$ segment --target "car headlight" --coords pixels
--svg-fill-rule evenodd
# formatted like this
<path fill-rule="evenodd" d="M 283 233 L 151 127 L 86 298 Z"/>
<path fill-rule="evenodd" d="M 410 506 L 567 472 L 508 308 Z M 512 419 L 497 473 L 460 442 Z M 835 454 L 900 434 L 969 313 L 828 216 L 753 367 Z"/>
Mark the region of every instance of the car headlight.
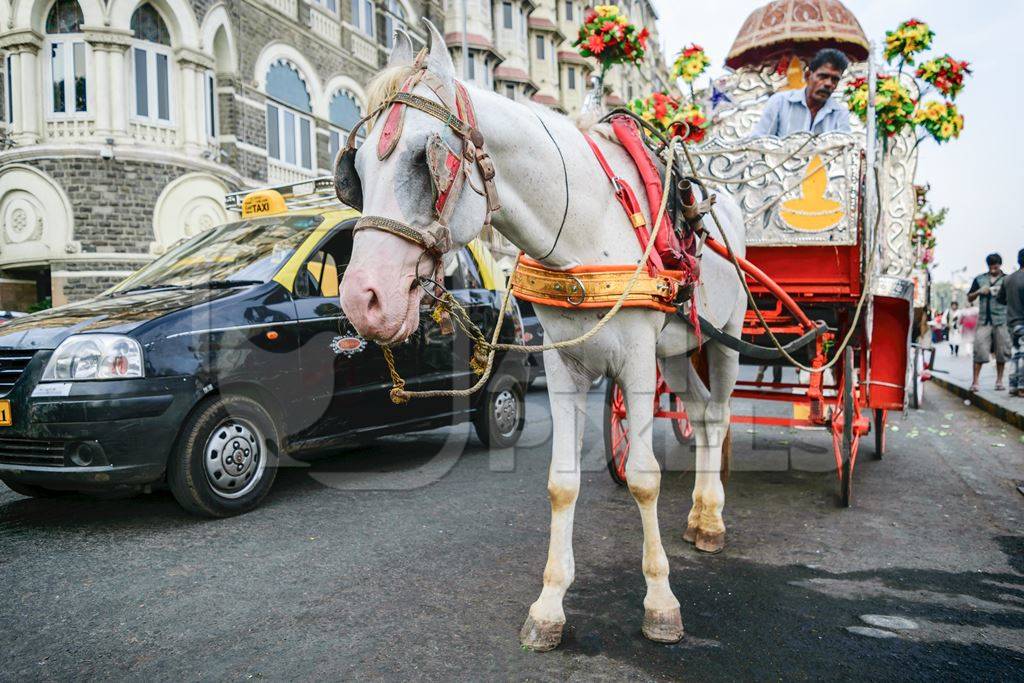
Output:
<path fill-rule="evenodd" d="M 143 377 L 143 363 L 141 346 L 136 340 L 122 335 L 108 334 L 83 334 L 70 336 L 62 342 L 53 353 L 42 375 L 42 381 L 64 381 L 139 378 Z"/>

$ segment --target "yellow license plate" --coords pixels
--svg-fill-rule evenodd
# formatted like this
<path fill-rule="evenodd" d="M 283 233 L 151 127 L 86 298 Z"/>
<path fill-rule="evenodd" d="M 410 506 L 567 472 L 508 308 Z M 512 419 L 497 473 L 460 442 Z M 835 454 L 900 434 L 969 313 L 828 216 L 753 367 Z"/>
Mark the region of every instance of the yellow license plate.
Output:
<path fill-rule="evenodd" d="M 0 400 L 0 427 L 5 426 L 12 426 L 12 419 L 11 404 L 9 400 Z"/>

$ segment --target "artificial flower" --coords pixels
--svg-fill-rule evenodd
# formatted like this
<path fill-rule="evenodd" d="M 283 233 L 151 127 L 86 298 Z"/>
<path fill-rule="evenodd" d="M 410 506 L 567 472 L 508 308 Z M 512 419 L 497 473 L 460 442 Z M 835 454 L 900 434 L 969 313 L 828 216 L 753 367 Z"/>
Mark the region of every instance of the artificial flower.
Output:
<path fill-rule="evenodd" d="M 711 63 L 703 48 L 695 44 L 691 44 L 683 49 L 676 58 L 673 68 L 673 75 L 684 80 L 685 82 L 690 83 L 706 70 Z"/>
<path fill-rule="evenodd" d="M 586 13 L 576 41 L 573 43 L 583 57 L 596 57 L 602 63 L 602 73 L 615 64 L 640 64 L 645 56 L 646 44 L 649 33 L 646 29 L 640 30 L 614 5 L 599 5 Z"/>
<path fill-rule="evenodd" d="M 922 63 L 916 71 L 916 76 L 931 84 L 944 96 L 954 99 L 964 86 L 964 76 L 972 73 L 967 61 L 957 61 L 947 54 L 940 57 Z"/>
<path fill-rule="evenodd" d="M 895 31 L 886 31 L 884 56 L 888 62 L 898 57 L 908 64 L 914 65 L 914 56 L 930 47 L 934 34 L 927 23 L 914 19 L 910 19 L 900 24 Z"/>

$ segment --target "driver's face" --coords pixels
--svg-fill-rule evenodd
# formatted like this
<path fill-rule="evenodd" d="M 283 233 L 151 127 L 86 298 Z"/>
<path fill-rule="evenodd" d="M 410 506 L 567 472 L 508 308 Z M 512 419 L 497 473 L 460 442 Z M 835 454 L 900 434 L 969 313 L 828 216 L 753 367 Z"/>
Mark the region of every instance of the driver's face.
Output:
<path fill-rule="evenodd" d="M 843 72 L 830 64 L 824 64 L 816 70 L 807 74 L 807 91 L 809 99 L 820 106 L 827 102 L 836 89 L 842 76 Z"/>

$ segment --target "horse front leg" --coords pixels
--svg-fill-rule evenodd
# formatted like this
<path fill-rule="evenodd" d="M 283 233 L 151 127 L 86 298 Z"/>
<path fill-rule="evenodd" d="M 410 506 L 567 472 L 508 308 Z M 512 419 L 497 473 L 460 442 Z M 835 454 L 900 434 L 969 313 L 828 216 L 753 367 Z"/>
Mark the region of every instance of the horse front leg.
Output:
<path fill-rule="evenodd" d="M 551 507 L 551 521 L 548 557 L 543 578 L 543 587 L 539 598 L 531 605 L 528 616 L 520 632 L 520 641 L 523 646 L 534 651 L 550 651 L 560 643 L 565 620 L 563 598 L 574 578 L 575 569 L 572 544 L 572 537 L 575 506 L 580 487 L 580 457 L 586 412 L 586 396 L 590 382 L 578 372 L 572 373 L 559 351 L 546 351 L 544 357 L 552 419 L 552 453 L 548 476 L 548 491 Z"/>
<path fill-rule="evenodd" d="M 679 604 L 669 585 L 669 562 L 662 543 L 657 514 L 657 505 L 660 489 L 661 470 L 652 450 L 652 434 L 654 415 L 653 399 L 656 382 L 656 365 L 654 353 L 631 358 L 617 380 L 623 388 L 629 416 L 630 453 L 626 465 L 626 477 L 629 489 L 639 507 L 644 535 L 642 569 L 647 585 L 647 591 L 644 601 L 645 613 L 642 628 L 643 633 L 649 640 L 665 643 L 677 643 L 684 635 Z"/>

